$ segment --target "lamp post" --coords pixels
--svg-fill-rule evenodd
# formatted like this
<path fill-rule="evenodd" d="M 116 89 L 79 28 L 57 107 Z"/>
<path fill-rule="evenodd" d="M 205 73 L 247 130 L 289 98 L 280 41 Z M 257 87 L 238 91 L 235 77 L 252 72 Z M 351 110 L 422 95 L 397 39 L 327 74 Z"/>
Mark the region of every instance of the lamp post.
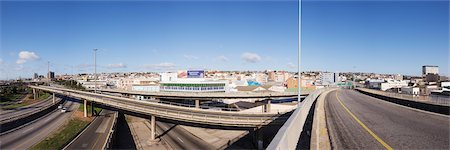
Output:
<path fill-rule="evenodd" d="M 96 70 L 96 51 L 99 49 L 93 49 L 94 53 L 94 93 L 96 93 L 97 86 L 97 82 L 96 79 L 97 81 Z"/>

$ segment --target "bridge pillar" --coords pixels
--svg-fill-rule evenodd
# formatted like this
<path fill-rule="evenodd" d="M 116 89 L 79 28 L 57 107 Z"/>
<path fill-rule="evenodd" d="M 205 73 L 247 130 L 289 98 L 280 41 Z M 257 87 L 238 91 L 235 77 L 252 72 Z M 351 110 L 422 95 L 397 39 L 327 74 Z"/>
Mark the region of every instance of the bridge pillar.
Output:
<path fill-rule="evenodd" d="M 263 144 L 264 144 L 263 141 L 263 134 L 262 129 L 256 129 L 254 132 L 254 136 L 256 139 L 257 148 L 258 150 L 262 150 L 264 149 Z"/>
<path fill-rule="evenodd" d="M 92 101 L 90 102 L 91 104 L 91 108 L 90 106 L 91 112 L 91 116 L 95 116 L 94 107 L 94 103 L 96 103 Z"/>
<path fill-rule="evenodd" d="M 87 100 L 84 100 L 84 117 L 87 117 Z"/>
<path fill-rule="evenodd" d="M 195 102 L 195 108 L 200 108 L 200 100 L 196 99 Z"/>
<path fill-rule="evenodd" d="M 153 115 L 151 115 L 151 140 L 155 140 L 155 134 L 156 136 L 155 129 L 156 124 L 155 126 L 156 117 Z"/>
<path fill-rule="evenodd" d="M 269 99 L 267 103 L 266 112 L 270 112 L 271 110 L 271 100 Z"/>
<path fill-rule="evenodd" d="M 53 94 L 52 101 L 54 105 L 55 103 L 55 99 L 56 101 L 55 94 L 54 92 Z"/>
<path fill-rule="evenodd" d="M 36 90 L 37 89 L 33 88 L 33 97 L 35 101 L 37 98 L 36 94 Z"/>

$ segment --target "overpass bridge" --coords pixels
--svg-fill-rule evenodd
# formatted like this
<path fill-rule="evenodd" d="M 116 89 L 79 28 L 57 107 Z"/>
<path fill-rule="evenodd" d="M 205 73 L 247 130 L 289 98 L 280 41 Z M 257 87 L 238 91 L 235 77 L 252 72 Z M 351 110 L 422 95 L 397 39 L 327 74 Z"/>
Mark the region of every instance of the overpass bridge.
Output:
<path fill-rule="evenodd" d="M 267 125 L 277 119 L 282 119 L 280 116 L 293 110 L 289 110 L 282 112 L 272 112 L 268 111 L 259 113 L 232 111 L 222 111 L 206 109 L 201 109 L 197 107 L 185 107 L 146 101 L 141 101 L 129 98 L 89 92 L 48 86 L 33 86 L 28 86 L 34 90 L 40 90 L 76 98 L 81 99 L 84 103 L 85 108 L 84 115 L 87 116 L 86 106 L 88 101 L 92 103 L 96 103 L 115 108 L 128 111 L 147 115 L 151 116 L 152 139 L 155 139 L 155 121 L 156 117 L 193 123 L 222 126 L 227 127 L 250 128 L 258 128 Z M 219 96 L 211 96 L 214 97 L 241 97 L 252 98 L 251 95 L 245 95 L 233 96 L 223 94 Z M 266 107 L 270 108 L 270 103 L 268 103 Z M 260 98 L 268 95 L 259 95 Z M 282 97 L 282 95 L 274 95 L 277 97 Z M 292 95 L 284 95 L 287 96 L 294 96 Z"/>
<path fill-rule="evenodd" d="M 198 100 L 212 100 L 235 99 L 253 99 L 258 101 L 263 100 L 269 99 L 288 98 L 298 98 L 298 92 L 242 92 L 226 93 L 218 92 L 214 93 L 196 92 L 182 92 L 184 93 L 176 92 L 149 92 L 135 91 L 131 91 L 112 89 L 97 89 L 97 92 L 106 93 L 120 94 L 120 95 L 129 97 L 132 96 L 141 96 L 152 99 L 182 99 L 187 100 L 185 99 Z M 306 96 L 310 93 L 302 93 L 301 96 Z M 95 91 L 91 89 L 90 91 Z"/>

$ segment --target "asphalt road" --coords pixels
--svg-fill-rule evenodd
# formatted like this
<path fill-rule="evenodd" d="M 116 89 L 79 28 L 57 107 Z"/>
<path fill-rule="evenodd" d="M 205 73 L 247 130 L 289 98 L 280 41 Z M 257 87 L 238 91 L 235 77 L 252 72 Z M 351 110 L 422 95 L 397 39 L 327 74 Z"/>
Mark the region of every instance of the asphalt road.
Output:
<path fill-rule="evenodd" d="M 103 109 L 99 115 L 86 129 L 74 142 L 67 146 L 66 150 L 67 149 L 71 150 L 72 149 L 93 149 L 97 150 L 102 149 L 107 140 L 109 132 L 112 127 L 114 119 L 114 115 L 115 111 L 111 111 L 109 110 Z"/>
<path fill-rule="evenodd" d="M 342 89 L 329 93 L 326 98 L 325 109 L 331 142 L 334 149 L 386 149 L 390 148 L 397 149 L 449 149 L 449 139 L 450 117 L 423 112 L 401 106 L 362 94 L 353 90 L 347 90 Z"/>
<path fill-rule="evenodd" d="M 77 102 L 68 101 L 63 105 L 68 108 L 68 112 L 63 113 L 58 109 L 41 118 L 30 124 L 19 129 L 4 135 L 0 136 L 0 149 L 19 149 L 17 150 L 27 149 L 36 144 L 44 139 L 52 132 L 58 129 L 58 127 L 62 125 L 67 119 L 69 119 L 73 111 L 74 110 L 78 109 L 79 105 Z"/>
<path fill-rule="evenodd" d="M 10 110 L 2 110 L 0 114 L 0 121 L 7 120 L 5 119 L 17 117 L 23 115 L 31 113 L 37 110 L 52 104 L 52 98 L 53 96 L 48 97 L 50 98 L 41 101 L 37 103 L 32 104 L 28 106 L 25 106 Z"/>
<path fill-rule="evenodd" d="M 211 150 L 216 148 L 201 139 L 193 135 L 180 126 L 178 125 L 156 121 L 156 130 L 158 135 L 162 135 L 160 138 L 166 142 L 172 149 L 177 150 L 185 149 L 192 150 Z"/>

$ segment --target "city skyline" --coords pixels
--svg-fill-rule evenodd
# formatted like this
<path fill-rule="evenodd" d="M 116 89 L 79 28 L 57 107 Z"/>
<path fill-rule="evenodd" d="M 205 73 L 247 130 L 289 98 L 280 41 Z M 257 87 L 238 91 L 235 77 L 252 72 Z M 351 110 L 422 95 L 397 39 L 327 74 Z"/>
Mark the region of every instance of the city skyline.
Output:
<path fill-rule="evenodd" d="M 244 2 L 229 1 L 211 2 L 136 2 L 130 3 L 120 2 L 2 2 L 1 51 L 0 56 L 1 78 L 31 77 L 33 73 L 46 74 L 48 60 L 51 64 L 51 70 L 58 74 L 93 73 L 93 49 L 98 48 L 97 58 L 98 72 L 158 72 L 194 69 L 235 70 L 279 70 L 296 71 L 298 36 L 298 5 L 297 1 L 267 2 L 250 1 Z M 446 1 L 420 2 L 320 2 L 302 1 L 302 71 L 313 70 L 340 72 L 370 72 L 391 74 L 420 75 L 420 66 L 425 65 L 438 65 L 441 69 L 441 74 L 448 76 L 448 31 L 448 16 L 448 5 L 441 5 Z M 436 59 L 423 58 L 422 51 L 432 54 L 438 53 L 444 55 L 431 55 Z"/>

